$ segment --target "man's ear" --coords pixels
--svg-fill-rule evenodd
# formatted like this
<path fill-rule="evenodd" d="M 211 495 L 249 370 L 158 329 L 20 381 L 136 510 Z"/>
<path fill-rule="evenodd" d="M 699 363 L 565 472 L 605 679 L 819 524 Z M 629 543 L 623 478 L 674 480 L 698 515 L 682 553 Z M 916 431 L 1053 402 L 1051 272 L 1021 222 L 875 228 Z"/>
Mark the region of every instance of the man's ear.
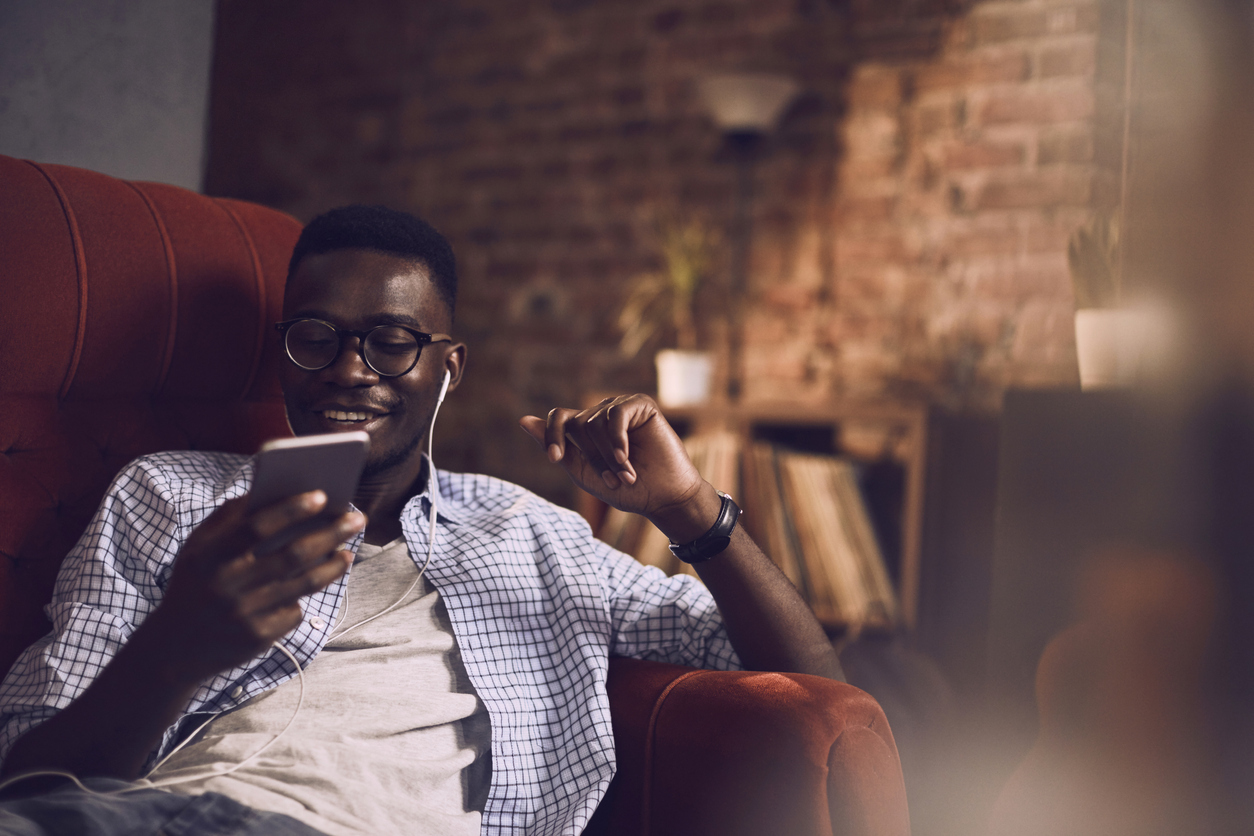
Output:
<path fill-rule="evenodd" d="M 444 362 L 444 368 L 449 377 L 448 392 L 455 390 L 461 381 L 465 366 L 466 346 L 460 343 L 454 345 L 446 354 Z"/>

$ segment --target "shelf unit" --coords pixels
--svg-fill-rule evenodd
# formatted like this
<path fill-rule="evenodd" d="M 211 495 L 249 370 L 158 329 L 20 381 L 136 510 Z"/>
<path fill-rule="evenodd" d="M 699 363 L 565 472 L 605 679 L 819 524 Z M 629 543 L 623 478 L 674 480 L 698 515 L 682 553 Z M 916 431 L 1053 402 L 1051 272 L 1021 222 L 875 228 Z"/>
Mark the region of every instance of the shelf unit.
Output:
<path fill-rule="evenodd" d="M 889 463 L 901 469 L 899 534 L 899 554 L 885 553 L 898 584 L 902 624 L 908 631 L 915 627 L 918 607 L 928 429 L 928 412 L 925 404 L 838 401 L 808 404 L 773 402 L 663 409 L 667 419 L 681 436 L 720 430 L 729 431 L 745 442 L 765 440 L 812 452 L 838 454 L 867 465 Z M 584 493 L 579 509 L 596 531 L 604 514 L 604 504 Z M 849 443 L 855 432 L 864 438 L 883 439 L 874 449 Z M 600 394 L 583 399 L 586 407 L 598 403 L 604 396 Z"/>

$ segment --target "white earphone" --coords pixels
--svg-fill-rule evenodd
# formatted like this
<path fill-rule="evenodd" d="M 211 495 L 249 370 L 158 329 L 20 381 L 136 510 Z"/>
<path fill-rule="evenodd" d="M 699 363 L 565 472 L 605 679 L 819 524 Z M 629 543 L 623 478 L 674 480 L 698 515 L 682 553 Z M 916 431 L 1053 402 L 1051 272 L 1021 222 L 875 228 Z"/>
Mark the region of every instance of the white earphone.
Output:
<path fill-rule="evenodd" d="M 444 375 L 442 384 L 437 399 L 437 409 L 443 402 L 450 386 L 451 378 L 451 370 L 446 368 Z M 434 414 L 433 416 L 432 427 L 429 429 L 433 430 L 434 420 Z"/>

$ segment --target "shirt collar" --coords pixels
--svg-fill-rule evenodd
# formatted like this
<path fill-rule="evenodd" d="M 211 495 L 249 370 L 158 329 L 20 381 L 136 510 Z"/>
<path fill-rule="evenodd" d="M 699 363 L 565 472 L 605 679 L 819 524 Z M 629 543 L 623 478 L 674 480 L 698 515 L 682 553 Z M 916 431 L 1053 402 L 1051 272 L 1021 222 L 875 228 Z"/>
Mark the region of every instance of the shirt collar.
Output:
<path fill-rule="evenodd" d="M 423 489 L 408 500 L 405 507 L 405 513 L 410 513 L 414 504 L 424 499 L 430 502 L 430 488 L 433 483 L 439 486 L 439 498 L 437 502 L 437 517 L 454 524 L 461 525 L 466 523 L 468 516 L 462 502 L 451 494 L 453 490 L 451 475 L 434 467 L 429 457 L 423 452 L 423 458 L 427 465 L 427 471 L 434 478 L 429 478 Z"/>

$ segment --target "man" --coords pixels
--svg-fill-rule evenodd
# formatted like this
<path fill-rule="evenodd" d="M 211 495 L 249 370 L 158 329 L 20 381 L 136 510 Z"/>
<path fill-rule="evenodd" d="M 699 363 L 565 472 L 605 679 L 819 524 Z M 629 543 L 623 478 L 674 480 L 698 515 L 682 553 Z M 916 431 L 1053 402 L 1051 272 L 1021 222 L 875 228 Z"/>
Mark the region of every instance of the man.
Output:
<path fill-rule="evenodd" d="M 370 456 L 351 511 L 331 518 L 277 552 L 257 557 L 251 548 L 287 526 L 320 513 L 326 498 L 314 491 L 250 513 L 251 460 L 224 454 L 168 453 L 143 458 L 120 473 L 82 539 L 65 561 L 49 611 L 55 631 L 26 651 L 0 687 L 0 749 L 4 775 L 50 770 L 88 779 L 89 793 L 69 786 L 9 804 L 2 816 L 53 816 L 81 806 L 105 822 L 98 832 L 132 832 L 177 818 L 184 832 L 293 833 L 577 833 L 587 823 L 613 773 L 613 743 L 603 678 L 610 653 L 710 667 L 793 671 L 840 677 L 839 664 L 820 627 L 788 581 L 737 526 L 732 505 L 699 476 L 651 399 L 639 395 L 523 419 L 522 427 L 579 486 L 617 507 L 645 515 L 694 559 L 705 586 L 684 577 L 667 578 L 596 541 L 579 518 L 499 479 L 435 471 L 421 451 L 446 378 L 449 391 L 463 379 L 467 347 L 450 340 L 457 291 L 454 257 L 443 237 L 416 218 L 376 207 L 347 207 L 316 218 L 303 232 L 290 263 L 281 328 L 289 358 L 280 375 L 289 422 L 297 435 L 363 429 L 371 436 Z M 147 778 L 160 789 L 128 784 L 173 750 L 179 738 L 187 745 Z M 439 519 L 433 530 L 426 525 L 434 482 Z M 200 821 L 230 821 L 215 831 Z"/>

